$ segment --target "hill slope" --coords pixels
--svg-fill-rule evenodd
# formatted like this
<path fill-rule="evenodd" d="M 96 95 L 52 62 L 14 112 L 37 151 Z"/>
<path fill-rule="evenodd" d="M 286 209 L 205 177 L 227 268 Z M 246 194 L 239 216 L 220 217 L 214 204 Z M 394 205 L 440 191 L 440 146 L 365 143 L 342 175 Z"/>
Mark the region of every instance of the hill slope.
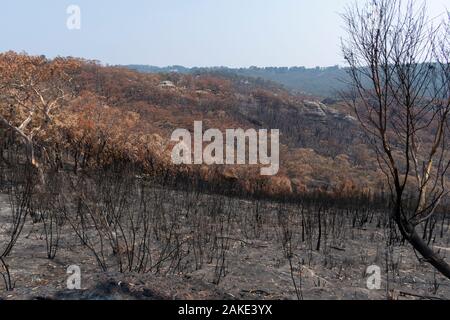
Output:
<path fill-rule="evenodd" d="M 252 77 L 274 82 L 282 85 L 288 89 L 304 94 L 326 97 L 334 97 L 338 96 L 339 92 L 345 89 L 347 77 L 346 69 L 337 66 L 325 68 L 285 67 L 272 67 L 260 68 L 256 67 L 244 68 L 231 68 L 223 67 L 201 68 L 187 68 L 182 66 L 160 67 L 141 65 L 129 65 L 125 67 L 141 72 L 148 73 L 168 73 L 197 74 L 210 73 L 227 75 L 236 75 L 246 77 Z"/>
<path fill-rule="evenodd" d="M 209 73 L 191 74 L 175 73 L 165 74 L 141 73 L 120 67 L 104 67 L 92 62 L 82 60 L 61 59 L 37 64 L 36 69 L 49 67 L 71 68 L 71 79 L 63 85 L 72 92 L 70 99 L 66 97 L 60 111 L 55 116 L 54 125 L 38 124 L 45 119 L 35 118 L 30 129 L 35 142 L 46 149 L 41 154 L 53 152 L 52 156 L 75 172 L 83 167 L 102 166 L 118 158 L 142 165 L 147 172 L 166 171 L 216 183 L 220 187 L 230 182 L 234 189 L 272 194 L 301 193 L 317 191 L 349 192 L 380 188 L 381 176 L 373 154 L 367 144 L 356 120 L 349 109 L 343 104 L 338 102 L 328 105 L 309 95 L 295 94 L 272 82 L 228 73 Z M 169 140 L 173 131 L 179 128 L 192 130 L 194 121 L 203 121 L 204 130 L 214 128 L 224 131 L 228 129 L 279 129 L 281 133 L 281 146 L 280 173 L 274 177 L 262 177 L 258 166 L 247 165 L 225 166 L 174 166 L 170 158 L 173 143 Z M 21 112 L 11 113 L 7 98 L 0 102 L 0 114 L 7 123 L 20 123 Z M 56 82 L 52 73 L 43 73 L 50 77 L 41 79 L 40 87 L 44 90 Z M 8 54 L 8 65 L 28 58 L 20 55 Z M 6 128 L 0 128 L 0 134 L 9 137 L 11 132 Z"/>
<path fill-rule="evenodd" d="M 115 84 L 117 90 L 107 102 L 112 106 L 129 111 L 137 112 L 140 118 L 160 136 L 166 145 L 172 131 L 178 128 L 192 129 L 194 120 L 202 120 L 206 128 L 217 128 L 223 130 L 230 128 L 281 129 L 281 168 L 279 176 L 272 179 L 272 184 L 289 192 L 301 192 L 319 189 L 324 190 L 378 188 L 381 178 L 374 155 L 366 143 L 358 124 L 351 111 L 344 104 L 332 101 L 333 105 L 327 105 L 308 95 L 294 94 L 275 83 L 249 77 L 244 77 L 231 73 L 201 73 L 197 74 L 183 73 L 138 73 L 118 68 L 100 68 L 106 83 Z M 225 167 L 216 169 L 242 181 L 248 180 L 250 175 L 257 175 L 257 169 L 245 167 Z M 135 92 L 126 99 L 117 98 L 130 91 Z M 116 89 L 105 89 L 96 94 L 105 95 L 104 90 L 112 92 Z M 170 86 L 160 85 L 170 82 Z"/>

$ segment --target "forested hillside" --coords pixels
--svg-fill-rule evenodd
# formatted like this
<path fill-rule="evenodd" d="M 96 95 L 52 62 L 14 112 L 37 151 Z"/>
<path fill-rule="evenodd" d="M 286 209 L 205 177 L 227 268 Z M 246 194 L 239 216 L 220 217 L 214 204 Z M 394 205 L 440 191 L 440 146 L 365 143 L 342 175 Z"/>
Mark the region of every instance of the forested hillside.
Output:
<path fill-rule="evenodd" d="M 320 190 L 329 192 L 379 190 L 381 176 L 374 156 L 367 144 L 351 111 L 342 103 L 327 105 L 310 96 L 295 95 L 270 82 L 264 82 L 234 75 L 151 74 L 140 73 L 124 68 L 101 66 L 93 62 L 74 59 L 62 59 L 48 60 L 43 57 L 33 57 L 12 53 L 2 54 L 2 82 L 11 95 L 3 95 L 1 105 L 2 135 L 21 141 L 20 136 L 28 137 L 25 141 L 36 145 L 36 154 L 42 156 L 39 150 L 46 149 L 46 157 L 56 159 L 75 172 L 85 167 L 103 165 L 115 157 L 123 157 L 144 166 L 149 174 L 162 170 L 194 176 L 209 182 L 226 180 L 244 190 L 253 192 L 298 194 Z M 170 135 L 177 128 L 193 129 L 194 120 L 204 122 L 205 129 L 216 128 L 223 130 L 230 128 L 281 129 L 281 171 L 276 177 L 263 178 L 258 175 L 258 166 L 228 166 L 214 167 L 200 166 L 174 167 L 170 160 L 171 148 Z M 39 116 L 35 116 L 34 103 L 40 104 L 41 95 L 35 95 L 35 85 L 45 98 L 55 102 L 48 115 L 55 119 L 50 126 Z M 10 110 L 11 99 L 22 99 L 20 112 Z M 30 76 L 26 70 L 18 68 L 24 63 L 29 64 L 34 73 Z M 16 92 L 16 83 L 24 82 L 28 85 Z M 56 82 L 59 89 L 52 92 L 48 90 Z M 33 121 L 27 123 L 29 116 Z M 64 93 L 61 97 L 58 90 Z"/>
<path fill-rule="evenodd" d="M 234 75 L 246 77 L 251 77 L 276 83 L 282 85 L 287 89 L 300 93 L 331 98 L 339 97 L 340 93 L 347 88 L 348 79 L 347 70 L 338 66 L 309 68 L 301 67 L 261 67 L 239 68 L 216 67 L 208 68 L 188 68 L 181 66 L 160 67 L 140 65 L 129 65 L 125 67 L 145 73 L 172 73 L 193 74 L 212 73 L 228 75 Z"/>

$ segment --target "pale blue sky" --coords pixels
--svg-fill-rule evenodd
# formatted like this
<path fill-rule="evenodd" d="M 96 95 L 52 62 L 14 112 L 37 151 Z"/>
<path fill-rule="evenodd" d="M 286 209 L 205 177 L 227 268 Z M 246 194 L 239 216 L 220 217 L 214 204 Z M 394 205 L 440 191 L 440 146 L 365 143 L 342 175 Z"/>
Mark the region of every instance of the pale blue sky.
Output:
<path fill-rule="evenodd" d="M 340 54 L 340 38 L 343 34 L 340 13 L 351 0 L 142 0 L 113 1 L 109 0 L 13 0 L 0 3 L 0 51 L 15 50 L 36 54 L 74 56 L 95 59 L 111 64 L 148 64 L 162 66 L 170 65 L 247 67 L 252 65 L 263 66 L 327 66 L 343 63 Z M 67 7 L 72 4 L 80 6 L 82 15 L 81 30 L 69 31 L 66 27 Z M 450 5 L 450 0 L 428 0 L 432 16 L 445 12 L 445 4 Z"/>

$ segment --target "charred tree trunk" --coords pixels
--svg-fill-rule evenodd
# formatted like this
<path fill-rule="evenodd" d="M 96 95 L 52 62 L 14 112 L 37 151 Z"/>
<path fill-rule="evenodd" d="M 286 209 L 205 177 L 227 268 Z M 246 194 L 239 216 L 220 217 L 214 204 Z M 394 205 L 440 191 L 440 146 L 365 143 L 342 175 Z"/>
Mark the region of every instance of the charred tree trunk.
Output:
<path fill-rule="evenodd" d="M 401 211 L 401 207 L 397 206 L 395 209 L 394 215 L 396 223 L 403 237 L 412 245 L 414 249 L 418 251 L 423 258 L 425 262 L 430 263 L 434 267 L 442 274 L 450 280 L 450 265 L 437 253 L 433 249 L 429 247 L 424 239 L 420 236 L 416 230 L 415 226 L 409 221 L 403 217 Z"/>

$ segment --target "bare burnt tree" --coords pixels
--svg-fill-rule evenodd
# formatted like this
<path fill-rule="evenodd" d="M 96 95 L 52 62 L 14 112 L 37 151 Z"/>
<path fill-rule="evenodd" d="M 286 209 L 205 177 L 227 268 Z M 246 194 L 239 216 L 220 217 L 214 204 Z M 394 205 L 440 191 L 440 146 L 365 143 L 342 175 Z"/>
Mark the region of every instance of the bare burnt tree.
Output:
<path fill-rule="evenodd" d="M 45 177 L 46 181 L 46 185 L 37 192 L 33 200 L 33 209 L 35 212 L 35 220 L 42 224 L 43 234 L 45 239 L 48 259 L 52 260 L 55 258 L 60 245 L 61 237 L 65 220 L 64 217 L 65 210 L 64 206 L 66 205 L 62 195 L 65 181 L 62 179 L 63 175 L 54 170 L 49 170 Z"/>
<path fill-rule="evenodd" d="M 9 208 L 6 209 L 7 214 L 1 217 L 0 232 L 6 235 L 5 241 L 0 244 L 0 277 L 3 281 L 5 289 L 8 291 L 13 290 L 15 285 L 12 278 L 11 269 L 7 261 L 20 237 L 28 217 L 31 213 L 32 208 L 31 203 L 34 192 L 35 180 L 35 171 L 30 166 L 21 164 L 19 160 L 20 156 L 16 155 L 9 156 L 7 157 L 13 160 L 10 165 L 0 164 L 5 169 L 1 176 L 4 183 L 3 187 L 1 191 L 6 191 L 9 197 Z"/>
<path fill-rule="evenodd" d="M 0 275 L 3 280 L 3 281 L 6 291 L 10 291 L 14 289 L 14 284 L 12 280 L 11 272 L 10 271 L 9 266 L 5 261 L 3 257 L 0 257 Z"/>
<path fill-rule="evenodd" d="M 450 277 L 450 266 L 418 233 L 419 227 L 433 216 L 448 194 L 446 180 L 450 163 L 448 126 L 450 107 L 448 46 L 448 31 L 443 24 L 428 18 L 426 4 L 419 5 L 413 1 L 389 0 L 371 0 L 362 5 L 356 4 L 348 8 L 343 16 L 348 34 L 347 39 L 343 41 L 343 53 L 350 67 L 349 72 L 354 98 L 347 102 L 354 107 L 359 120 L 368 135 L 377 154 L 379 165 L 387 178 L 392 198 L 392 217 L 403 237 L 421 254 L 423 258 L 449 279 Z"/>
<path fill-rule="evenodd" d="M 0 257 L 4 258 L 8 257 L 16 244 L 21 234 L 28 216 L 31 214 L 32 208 L 31 204 L 35 185 L 35 176 L 31 167 L 27 166 L 17 166 L 11 174 L 9 178 L 9 183 L 10 187 L 8 188 L 9 202 L 10 208 L 7 222 L 5 224 L 7 232 L 8 238 L 4 247 L 0 247 Z"/>

